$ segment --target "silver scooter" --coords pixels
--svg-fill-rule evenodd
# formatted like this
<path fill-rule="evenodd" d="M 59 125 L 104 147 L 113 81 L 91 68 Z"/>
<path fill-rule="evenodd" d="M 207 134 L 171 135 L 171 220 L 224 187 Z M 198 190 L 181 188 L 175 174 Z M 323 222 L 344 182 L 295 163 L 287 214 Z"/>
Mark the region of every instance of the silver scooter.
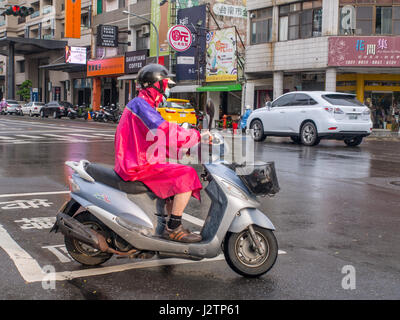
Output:
<path fill-rule="evenodd" d="M 56 222 L 51 231 L 61 231 L 65 238 L 65 244 L 70 256 L 83 265 L 100 265 L 115 255 L 133 258 L 152 258 L 156 255 L 160 258 L 172 257 L 195 260 L 217 257 L 222 251 L 229 266 L 240 275 L 248 277 L 257 277 L 269 271 L 275 263 L 278 253 L 278 244 L 273 232 L 275 228 L 267 216 L 257 209 L 259 205 L 255 195 L 272 195 L 279 191 L 279 187 L 273 162 L 256 164 L 249 166 L 229 164 L 223 161 L 213 161 L 202 165 L 205 170 L 201 176 L 208 184 L 205 191 L 211 200 L 211 205 L 201 231 L 202 241 L 195 243 L 185 243 L 168 240 L 161 237 L 166 223 L 165 200 L 157 198 L 141 181 L 127 182 L 121 179 L 112 168 L 90 163 L 87 159 L 79 162 L 67 161 L 66 165 L 75 171 L 69 179 L 72 198 L 62 206 L 58 212 Z M 217 133 L 213 133 L 213 147 L 224 145 L 223 137 Z"/>

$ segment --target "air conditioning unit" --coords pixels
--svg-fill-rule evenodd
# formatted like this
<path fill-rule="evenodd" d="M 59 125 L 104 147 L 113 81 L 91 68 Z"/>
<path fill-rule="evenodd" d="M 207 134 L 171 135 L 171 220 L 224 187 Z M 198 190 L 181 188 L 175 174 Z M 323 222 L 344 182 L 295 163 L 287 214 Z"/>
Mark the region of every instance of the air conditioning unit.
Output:
<path fill-rule="evenodd" d="M 141 33 L 142 37 L 145 37 L 150 35 L 150 26 L 148 25 L 142 25 L 141 28 Z"/>

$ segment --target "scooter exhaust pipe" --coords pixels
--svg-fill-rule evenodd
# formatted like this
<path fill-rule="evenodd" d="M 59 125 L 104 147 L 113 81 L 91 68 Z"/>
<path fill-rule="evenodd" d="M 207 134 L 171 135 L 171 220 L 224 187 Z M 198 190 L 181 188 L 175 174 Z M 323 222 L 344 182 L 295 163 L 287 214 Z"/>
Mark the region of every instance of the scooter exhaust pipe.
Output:
<path fill-rule="evenodd" d="M 139 251 L 136 248 L 129 251 L 125 252 L 118 251 L 114 249 L 109 247 L 105 238 L 100 234 L 95 231 L 89 227 L 84 225 L 75 219 L 61 212 L 57 213 L 57 220 L 55 226 L 50 230 L 57 232 L 59 229 L 65 236 L 73 238 L 94 248 L 104 252 L 115 254 L 122 256 L 129 256 L 133 255 Z"/>

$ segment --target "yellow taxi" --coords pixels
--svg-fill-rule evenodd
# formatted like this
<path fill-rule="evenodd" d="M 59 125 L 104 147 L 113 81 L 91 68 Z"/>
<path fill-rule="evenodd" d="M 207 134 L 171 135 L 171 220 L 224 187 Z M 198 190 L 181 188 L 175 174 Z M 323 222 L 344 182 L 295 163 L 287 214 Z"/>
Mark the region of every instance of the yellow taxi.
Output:
<path fill-rule="evenodd" d="M 170 122 L 175 122 L 179 124 L 185 123 L 189 123 L 196 126 L 197 122 L 196 112 L 193 106 L 191 105 L 189 100 L 168 98 L 166 104 L 156 109 L 164 119 Z"/>

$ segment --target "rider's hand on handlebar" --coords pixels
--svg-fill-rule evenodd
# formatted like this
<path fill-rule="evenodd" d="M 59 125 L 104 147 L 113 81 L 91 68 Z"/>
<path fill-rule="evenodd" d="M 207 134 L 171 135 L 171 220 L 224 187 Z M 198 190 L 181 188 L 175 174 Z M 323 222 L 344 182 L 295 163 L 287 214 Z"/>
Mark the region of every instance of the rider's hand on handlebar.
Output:
<path fill-rule="evenodd" d="M 206 143 L 211 143 L 212 139 L 212 135 L 209 130 L 206 130 L 201 133 L 201 142 Z"/>

